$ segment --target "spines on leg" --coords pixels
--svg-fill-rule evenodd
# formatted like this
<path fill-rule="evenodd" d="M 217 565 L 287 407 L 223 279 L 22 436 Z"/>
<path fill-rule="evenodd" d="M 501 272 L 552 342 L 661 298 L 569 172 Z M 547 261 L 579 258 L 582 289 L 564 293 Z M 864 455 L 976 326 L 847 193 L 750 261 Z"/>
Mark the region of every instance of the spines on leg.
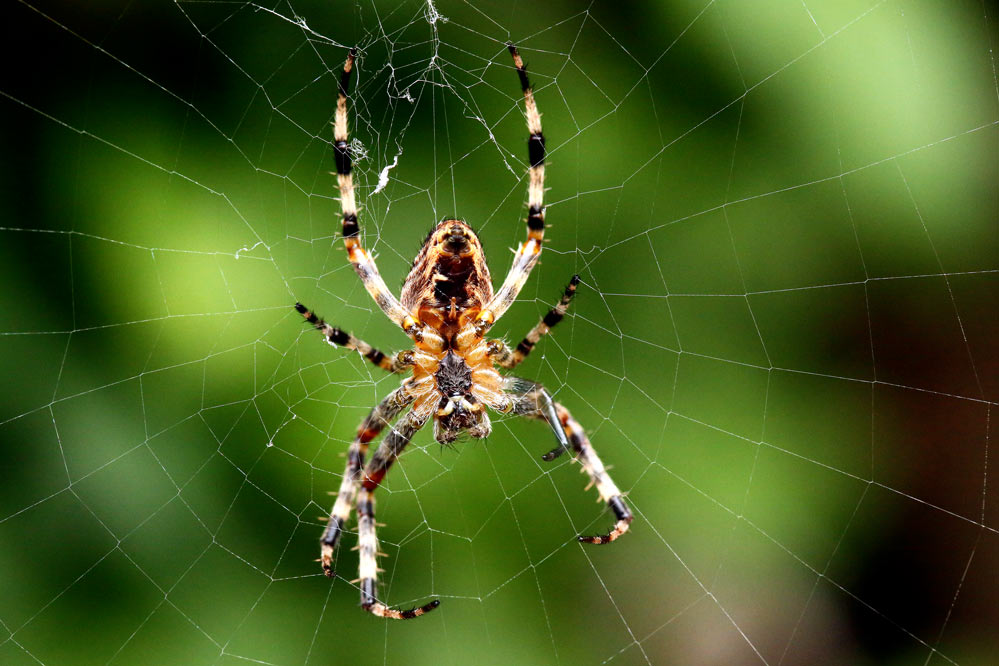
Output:
<path fill-rule="evenodd" d="M 580 281 L 579 275 L 574 275 L 567 285 L 559 302 L 545 314 L 541 321 L 519 342 L 513 353 L 510 367 L 514 367 L 526 358 L 543 336 L 547 335 L 551 329 L 563 319 L 568 310 Z"/>
<path fill-rule="evenodd" d="M 337 104 L 334 123 L 334 149 L 338 184 L 341 198 L 343 234 L 348 251 L 356 244 L 356 238 L 359 234 L 357 211 L 352 179 L 352 160 L 349 144 L 348 111 L 348 91 L 357 51 L 353 47 L 349 52 L 339 80 Z"/>
<path fill-rule="evenodd" d="M 541 241 L 544 235 L 545 226 L 543 201 L 546 151 L 545 138 L 542 130 L 541 117 L 537 107 L 525 65 L 515 45 L 508 42 L 507 46 L 517 70 L 525 100 L 525 113 L 529 132 L 528 145 L 529 169 L 529 208 L 527 221 L 530 238 Z"/>
<path fill-rule="evenodd" d="M 515 255 L 513 264 L 502 285 L 486 308 L 482 310 L 470 327 L 458 337 L 463 341 L 469 337 L 482 337 L 511 305 L 524 285 L 541 252 L 545 226 L 544 191 L 546 147 L 539 113 L 524 63 L 515 44 L 507 44 L 519 77 L 524 96 L 526 120 L 529 132 L 528 145 L 529 171 L 528 202 L 528 238 L 520 246 Z"/>
<path fill-rule="evenodd" d="M 379 617 L 394 619 L 412 619 L 423 615 L 435 609 L 440 605 L 440 601 L 435 599 L 425 605 L 406 610 L 399 610 L 391 608 L 377 601 L 366 607 L 366 610 Z"/>
<path fill-rule="evenodd" d="M 369 444 L 387 426 L 415 399 L 416 395 L 407 381 L 389 395 L 371 410 L 359 426 L 347 454 L 347 463 L 328 524 L 321 538 L 321 556 L 320 561 L 325 574 L 330 578 L 334 576 L 333 560 L 344 526 L 349 519 L 359 487 L 361 474 Z"/>
<path fill-rule="evenodd" d="M 398 373 L 412 365 L 412 355 L 405 352 L 392 356 L 387 355 L 364 341 L 337 327 L 331 326 L 301 303 L 296 303 L 295 308 L 303 317 L 310 324 L 324 336 L 329 343 L 352 350 L 356 350 L 373 364 L 388 372 Z"/>
<path fill-rule="evenodd" d="M 361 605 L 363 609 L 379 617 L 394 619 L 410 619 L 419 617 L 439 606 L 440 602 L 436 599 L 422 606 L 407 610 L 393 609 L 378 601 L 376 592 L 378 567 L 377 566 L 378 544 L 376 529 L 373 491 L 363 487 L 358 496 L 359 536 L 359 558 Z"/>
<path fill-rule="evenodd" d="M 585 536 L 581 535 L 577 537 L 578 541 L 598 545 L 610 543 L 614 541 L 628 531 L 630 524 L 634 517 L 620 495 L 609 498 L 607 503 L 614 513 L 617 520 L 613 528 L 606 535 Z"/>
<path fill-rule="evenodd" d="M 560 421 L 578 460 L 596 488 L 601 498 L 615 515 L 616 521 L 614 526 L 607 534 L 591 536 L 579 536 L 578 541 L 598 545 L 611 543 L 628 531 L 633 516 L 624 500 L 623 495 L 609 475 L 604 465 L 590 443 L 581 425 L 575 420 L 564 406 L 556 403 L 555 407 Z"/>

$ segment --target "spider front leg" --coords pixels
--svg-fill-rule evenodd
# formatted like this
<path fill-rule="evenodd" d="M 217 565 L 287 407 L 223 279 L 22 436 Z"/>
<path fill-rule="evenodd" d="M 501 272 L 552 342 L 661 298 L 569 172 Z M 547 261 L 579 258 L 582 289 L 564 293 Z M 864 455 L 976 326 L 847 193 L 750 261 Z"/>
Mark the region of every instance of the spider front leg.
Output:
<path fill-rule="evenodd" d="M 528 215 L 527 219 L 528 237 L 517 250 L 512 266 L 501 287 L 475 320 L 473 329 L 476 336 L 482 337 L 513 303 L 525 283 L 541 252 L 545 229 L 544 206 L 545 161 L 546 151 L 541 119 L 527 74 L 526 67 L 516 47 L 512 44 L 507 44 L 519 77 L 524 97 L 526 122 L 529 131 L 528 148 L 529 166 Z"/>
<path fill-rule="evenodd" d="M 489 352 L 495 362 L 504 368 L 511 369 L 520 364 L 530 353 L 542 337 L 549 333 L 551 329 L 563 319 L 571 303 L 580 280 L 579 275 L 574 275 L 566 287 L 558 304 L 549 310 L 541 320 L 518 344 L 516 348 L 512 350 L 499 340 L 492 341 Z"/>
<path fill-rule="evenodd" d="M 321 318 L 300 303 L 296 303 L 295 308 L 305 319 L 310 324 L 324 336 L 328 343 L 348 349 L 357 351 L 374 365 L 388 372 L 399 373 L 404 371 L 415 364 L 412 351 L 407 350 L 388 356 L 376 348 L 337 327 L 332 327 Z"/>
<path fill-rule="evenodd" d="M 441 601 L 435 599 L 423 606 L 407 610 L 393 609 L 378 601 L 376 594 L 378 568 L 377 564 L 378 546 L 374 508 L 374 492 L 389 469 L 415 434 L 426 422 L 426 417 L 411 411 L 386 437 L 365 468 L 358 497 L 359 535 L 359 578 L 362 608 L 379 617 L 395 619 L 409 619 L 418 617 L 438 607 Z"/>
<path fill-rule="evenodd" d="M 566 449 L 571 449 L 603 500 L 615 515 L 616 523 L 607 534 L 594 536 L 579 536 L 578 541 L 598 545 L 612 542 L 628 531 L 633 518 L 621 492 L 611 478 L 581 426 L 564 406 L 554 401 L 542 386 L 518 378 L 510 378 L 507 383 L 514 393 L 506 395 L 507 401 L 499 410 L 528 417 L 547 421 L 555 433 L 560 446 L 542 457 L 546 460 L 554 460 Z"/>
<path fill-rule="evenodd" d="M 352 159 L 349 145 L 347 100 L 350 79 L 357 53 L 356 49 L 350 49 L 339 83 L 334 125 L 334 148 L 338 187 L 340 195 L 342 214 L 342 233 L 349 260 L 368 292 L 386 315 L 416 342 L 421 342 L 433 349 L 441 349 L 445 345 L 441 337 L 418 322 L 402 306 L 399 301 L 389 290 L 380 274 L 373 258 L 361 245 L 359 238 L 360 230 L 352 174 Z"/>
<path fill-rule="evenodd" d="M 347 462 L 335 503 L 326 528 L 321 538 L 321 559 L 322 567 L 327 576 L 332 578 L 334 574 L 332 562 L 344 525 L 349 518 L 360 480 L 360 473 L 369 444 L 381 432 L 383 428 L 394 420 L 403 409 L 413 402 L 416 396 L 408 381 L 391 393 L 369 412 L 358 428 L 354 439 L 348 451 Z"/>

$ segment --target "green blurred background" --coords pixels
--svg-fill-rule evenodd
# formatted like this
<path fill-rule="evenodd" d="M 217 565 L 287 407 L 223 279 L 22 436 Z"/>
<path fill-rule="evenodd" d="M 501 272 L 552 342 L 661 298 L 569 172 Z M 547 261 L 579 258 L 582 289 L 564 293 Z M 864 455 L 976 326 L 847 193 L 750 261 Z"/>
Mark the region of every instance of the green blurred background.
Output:
<path fill-rule="evenodd" d="M 999 105 L 996 6 L 979 0 L 687 0 L 623 3 L 521 2 L 23 2 L 3 5 L 0 201 L 0 664 L 383 663 L 980 664 L 999 650 L 999 501 L 994 410 L 999 403 Z M 406 624 L 381 621 L 359 611 L 353 534 L 346 535 L 332 585 L 312 560 L 352 434 L 366 411 L 397 384 L 353 355 L 324 345 L 290 309 L 296 299 L 386 351 L 408 342 L 372 305 L 345 259 L 338 233 L 330 121 L 346 46 L 360 46 L 352 125 L 364 236 L 390 286 L 398 287 L 427 229 L 455 214 L 479 230 L 498 283 L 524 233 L 526 140 L 518 85 L 503 43 L 518 42 L 531 72 L 550 150 L 547 249 L 519 300 L 495 331 L 515 342 L 554 301 L 572 272 L 583 278 L 573 312 L 517 372 L 544 382 L 584 425 L 637 514 L 632 533 L 608 548 L 583 547 L 573 538 L 611 525 L 573 463 L 539 461 L 553 443 L 545 426 L 496 418 L 492 437 L 441 451 L 428 428 L 419 434 L 378 495 L 384 601 L 402 607 L 441 597 L 440 610 Z"/>

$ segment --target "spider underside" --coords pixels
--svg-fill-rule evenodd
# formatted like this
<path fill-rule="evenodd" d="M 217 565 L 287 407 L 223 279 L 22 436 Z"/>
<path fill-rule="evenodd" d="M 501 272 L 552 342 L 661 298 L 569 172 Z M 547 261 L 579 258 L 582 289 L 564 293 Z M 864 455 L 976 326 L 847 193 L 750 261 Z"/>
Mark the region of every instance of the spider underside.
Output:
<path fill-rule="evenodd" d="M 500 340 L 485 338 L 490 329 L 516 299 L 541 251 L 545 227 L 543 203 L 545 146 L 540 117 L 523 62 L 515 46 L 508 44 L 524 95 L 528 131 L 529 183 L 527 238 L 518 248 L 511 269 L 495 294 L 480 241 L 474 231 L 461 220 L 445 219 L 430 233 L 417 256 L 398 299 L 388 290 L 370 254 L 361 246 L 348 139 L 347 92 L 357 50 L 350 50 L 341 76 L 334 125 L 336 168 L 342 211 L 342 234 L 350 262 L 380 309 L 413 340 L 413 348 L 388 356 L 337 327 L 332 327 L 299 302 L 295 307 L 330 343 L 355 350 L 389 373 L 413 373 L 365 416 L 348 451 L 346 468 L 321 544 L 321 563 L 326 576 L 333 577 L 333 556 L 352 507 L 357 504 L 361 607 L 380 617 L 407 619 L 425 614 L 440 604 L 436 599 L 420 607 L 400 612 L 378 601 L 376 593 L 378 544 L 374 516 L 374 491 L 415 433 L 433 419 L 436 440 L 450 445 L 464 432 L 474 438 L 486 438 L 492 429 L 486 409 L 546 421 L 554 433 L 558 445 L 542 457 L 547 462 L 570 450 L 617 519 L 613 529 L 603 536 L 578 536 L 580 542 L 599 544 L 612 542 L 627 531 L 633 516 L 580 425 L 539 383 L 500 374 L 496 368 L 512 369 L 524 360 L 541 338 L 565 316 L 580 279 L 574 275 L 557 303 L 513 350 Z M 399 417 L 366 465 L 365 460 L 370 442 Z"/>

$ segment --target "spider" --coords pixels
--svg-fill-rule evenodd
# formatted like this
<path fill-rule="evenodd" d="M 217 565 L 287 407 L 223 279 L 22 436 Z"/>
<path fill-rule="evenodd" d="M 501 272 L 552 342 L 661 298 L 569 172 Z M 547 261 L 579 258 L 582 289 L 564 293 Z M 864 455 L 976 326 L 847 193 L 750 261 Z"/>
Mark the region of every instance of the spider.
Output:
<path fill-rule="evenodd" d="M 543 203 L 545 146 L 540 117 L 522 58 L 513 44 L 507 44 L 523 90 L 528 131 L 529 183 L 527 239 L 519 246 L 507 277 L 495 294 L 479 238 L 469 226 L 458 219 L 445 219 L 428 235 L 403 285 L 400 300 L 389 291 L 370 254 L 361 246 L 348 139 L 347 92 L 357 51 L 350 49 L 340 79 L 334 127 L 336 169 L 342 212 L 342 233 L 349 260 L 366 288 L 382 311 L 413 340 L 414 347 L 389 356 L 345 331 L 330 325 L 299 302 L 294 308 L 333 345 L 357 351 L 378 367 L 392 373 L 412 373 L 364 418 L 349 449 L 345 472 L 326 528 L 321 538 L 321 561 L 324 572 L 332 579 L 334 553 L 355 501 L 358 513 L 360 598 L 362 608 L 380 617 L 399 619 L 416 618 L 438 607 L 439 599 L 410 610 L 392 609 L 376 598 L 378 548 L 373 493 L 416 432 L 433 419 L 435 440 L 448 446 L 466 431 L 473 438 L 486 438 L 492 430 L 486 409 L 548 422 L 558 445 L 541 458 L 548 462 L 571 450 L 617 520 L 607 535 L 578 537 L 580 543 L 610 544 L 627 531 L 633 516 L 577 420 L 538 383 L 498 373 L 496 366 L 510 370 L 524 360 L 542 337 L 565 316 L 580 279 L 573 275 L 557 305 L 512 350 L 501 340 L 485 338 L 491 328 L 513 303 L 541 253 L 545 224 Z M 366 465 L 365 458 L 370 442 L 407 409 L 406 414 L 389 432 Z"/>

